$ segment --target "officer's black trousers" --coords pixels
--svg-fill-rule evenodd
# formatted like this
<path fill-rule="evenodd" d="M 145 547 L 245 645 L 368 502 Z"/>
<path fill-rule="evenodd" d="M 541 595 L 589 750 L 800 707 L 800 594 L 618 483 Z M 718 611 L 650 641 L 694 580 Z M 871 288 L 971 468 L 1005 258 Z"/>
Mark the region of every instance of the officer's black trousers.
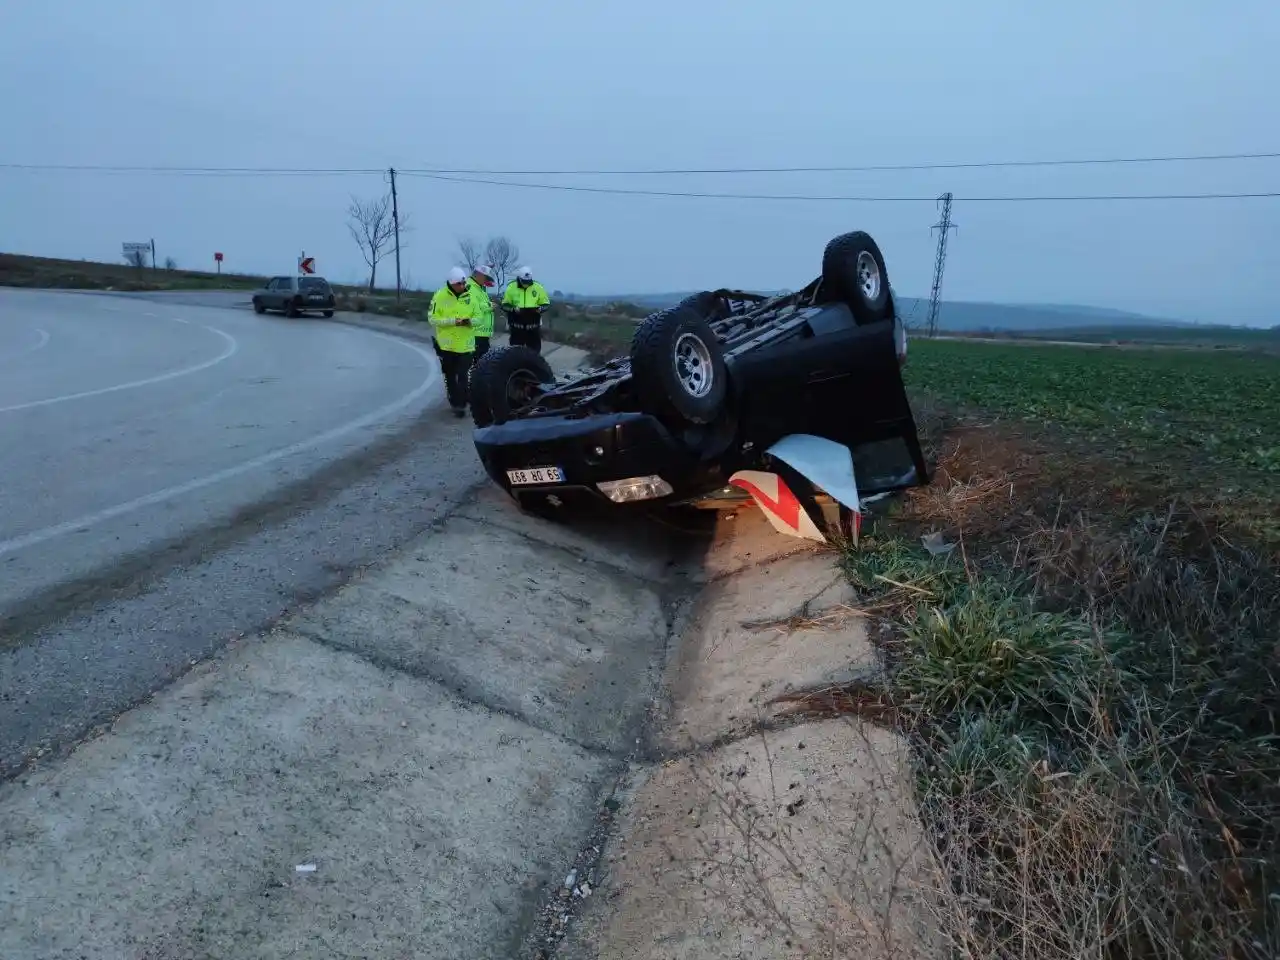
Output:
<path fill-rule="evenodd" d="M 516 322 L 511 325 L 509 343 L 514 346 L 523 345 L 539 353 L 541 348 L 541 327 L 539 322 Z"/>
<path fill-rule="evenodd" d="M 441 349 L 439 353 L 446 390 L 446 395 L 450 406 L 456 410 L 466 407 L 468 396 L 469 373 L 473 360 L 472 352 L 458 353 Z"/>

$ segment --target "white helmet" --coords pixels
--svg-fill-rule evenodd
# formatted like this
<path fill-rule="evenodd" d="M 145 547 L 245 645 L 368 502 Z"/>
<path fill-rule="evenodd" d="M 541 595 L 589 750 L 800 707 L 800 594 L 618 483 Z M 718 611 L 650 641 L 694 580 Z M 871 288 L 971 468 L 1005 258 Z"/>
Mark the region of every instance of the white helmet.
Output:
<path fill-rule="evenodd" d="M 533 274 L 531 268 L 527 266 L 521 266 L 517 273 L 517 278 L 521 280 L 530 281 L 533 279 Z"/>
<path fill-rule="evenodd" d="M 475 265 L 472 269 L 472 274 L 479 274 L 491 278 L 496 276 L 496 271 L 493 265 L 483 262 Z"/>
<path fill-rule="evenodd" d="M 463 268 L 456 266 L 451 268 L 448 274 L 448 283 L 452 284 L 465 283 L 467 275 Z"/>

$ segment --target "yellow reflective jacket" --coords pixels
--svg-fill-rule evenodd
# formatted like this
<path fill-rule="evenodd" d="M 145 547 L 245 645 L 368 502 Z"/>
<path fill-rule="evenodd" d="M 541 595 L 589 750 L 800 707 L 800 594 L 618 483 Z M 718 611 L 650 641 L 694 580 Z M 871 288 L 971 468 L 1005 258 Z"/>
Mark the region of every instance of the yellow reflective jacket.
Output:
<path fill-rule="evenodd" d="M 475 347 L 475 333 L 473 327 L 455 325 L 458 319 L 474 320 L 475 307 L 471 290 L 466 288 L 461 295 L 456 295 L 447 284 L 433 295 L 429 312 L 429 320 L 434 330 L 437 342 L 442 351 L 456 353 L 472 353 Z"/>
<path fill-rule="evenodd" d="M 475 309 L 473 324 L 474 336 L 479 337 L 492 337 L 494 329 L 494 314 L 493 305 L 487 289 L 472 278 L 468 278 L 468 287 Z"/>
<path fill-rule="evenodd" d="M 549 305 L 550 301 L 545 288 L 535 280 L 526 288 L 520 288 L 518 281 L 512 280 L 506 287 L 502 301 L 503 308 L 510 310 L 539 307 Z"/>

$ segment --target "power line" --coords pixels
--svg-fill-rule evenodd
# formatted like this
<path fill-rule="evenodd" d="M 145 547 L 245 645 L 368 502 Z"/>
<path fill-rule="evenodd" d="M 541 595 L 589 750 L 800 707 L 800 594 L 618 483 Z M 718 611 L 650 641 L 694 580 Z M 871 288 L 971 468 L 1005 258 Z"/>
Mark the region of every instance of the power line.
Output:
<path fill-rule="evenodd" d="M 117 174 L 152 174 L 206 176 L 325 176 L 382 175 L 386 173 L 386 168 L 294 168 L 272 167 L 194 167 L 149 165 L 48 164 L 0 163 L 0 169 L 36 172 L 72 172 Z"/>
<path fill-rule="evenodd" d="M 424 175 L 516 176 L 615 176 L 702 175 L 919 171 L 997 168 L 1142 164 L 1184 162 L 1212 162 L 1265 159 L 1280 159 L 1280 152 L 1235 153 L 1078 158 L 1070 159 L 1036 159 L 832 166 L 681 168 L 503 170 L 499 169 L 431 167 L 401 168 L 400 173 Z M 350 168 L 230 167 L 151 165 L 47 164 L 0 163 L 0 169 L 58 172 L 151 173 L 205 175 L 367 175 L 384 173 L 385 168 Z"/>
<path fill-rule="evenodd" d="M 484 178 L 440 175 L 400 169 L 399 175 L 448 182 L 500 186 L 521 189 L 532 189 L 614 195 L 736 200 L 832 202 L 871 202 L 894 203 L 935 202 L 937 198 L 930 196 L 876 196 L 736 193 L 718 193 L 601 187 L 498 180 Z M 1033 196 L 980 196 L 955 198 L 966 202 L 1046 202 L 1253 199 L 1280 197 L 1280 191 L 1270 192 L 1237 193 L 1133 194 Z"/>
<path fill-rule="evenodd" d="M 613 195 L 726 200 L 813 202 L 911 203 L 934 202 L 936 198 L 928 196 L 822 195 L 754 193 L 721 193 L 592 186 L 492 179 L 488 177 L 457 176 L 433 173 L 420 169 L 397 169 L 397 175 L 447 182 L 529 189 Z M 275 176 L 284 177 L 385 175 L 384 168 L 205 167 L 0 163 L 0 170 L 65 173 L 144 174 L 191 176 Z M 1280 191 L 1144 194 L 1037 195 L 977 196 L 955 198 L 968 203 L 1081 202 L 1129 201 L 1176 201 L 1277 198 Z M 1152 158 L 1093 162 L 1153 162 Z M 1266 155 L 1218 155 L 1222 158 Z M 992 162 L 986 166 L 1007 165 L 1014 162 Z M 922 165 L 900 169 L 926 169 Z M 1063 164 L 1078 161 L 1055 161 Z M 1214 159 L 1207 157 L 1185 159 Z"/>
<path fill-rule="evenodd" d="M 613 175 L 644 176 L 671 175 L 872 172 L 978 169 L 985 168 L 1038 167 L 1228 161 L 1280 158 L 1280 152 L 1251 153 L 1062 159 L 1016 160 L 837 166 L 686 168 L 517 170 L 462 168 L 428 168 L 404 169 L 405 173 L 492 176 L 560 176 Z"/>

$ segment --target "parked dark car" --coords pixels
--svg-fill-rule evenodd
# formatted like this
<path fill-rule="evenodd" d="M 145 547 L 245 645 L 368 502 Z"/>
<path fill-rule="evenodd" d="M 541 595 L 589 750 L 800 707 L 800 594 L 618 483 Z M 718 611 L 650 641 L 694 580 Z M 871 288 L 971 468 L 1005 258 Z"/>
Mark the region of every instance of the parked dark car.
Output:
<path fill-rule="evenodd" d="M 900 370 L 907 353 L 905 329 L 897 314 L 882 255 L 870 235 L 858 231 L 835 238 L 824 251 L 822 274 L 798 292 L 772 297 L 732 290 L 704 291 L 640 323 L 627 356 L 557 382 L 544 358 L 523 347 L 489 350 L 472 371 L 470 400 L 475 424 L 474 443 L 490 477 L 527 510 L 560 513 L 575 503 L 697 504 L 730 486 L 737 471 L 774 471 L 797 489 L 814 480 L 844 477 L 863 497 L 930 482 Z M 808 478 L 795 478 L 778 454 L 795 460 L 793 436 L 805 437 Z"/>
<path fill-rule="evenodd" d="M 327 279 L 315 276 L 279 276 L 271 279 L 263 289 L 255 292 L 252 299 L 255 312 L 261 315 L 269 310 L 279 311 L 290 317 L 296 317 L 308 312 L 320 312 L 326 317 L 332 317 L 335 309 L 335 295 Z"/>

